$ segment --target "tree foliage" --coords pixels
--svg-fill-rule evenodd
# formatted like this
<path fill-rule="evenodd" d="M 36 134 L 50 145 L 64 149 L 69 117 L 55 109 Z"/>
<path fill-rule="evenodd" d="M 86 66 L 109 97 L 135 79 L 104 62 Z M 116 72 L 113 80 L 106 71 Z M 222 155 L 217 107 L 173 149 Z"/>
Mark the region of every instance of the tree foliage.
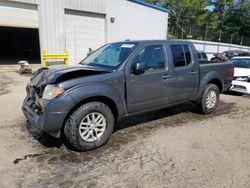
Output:
<path fill-rule="evenodd" d="M 219 41 L 223 42 L 240 44 L 243 38 L 243 45 L 250 45 L 250 0 L 145 0 L 146 2 L 160 6 L 166 8 L 170 9 L 169 30 L 169 35 L 173 38 L 188 38 L 208 40 L 215 41 Z"/>

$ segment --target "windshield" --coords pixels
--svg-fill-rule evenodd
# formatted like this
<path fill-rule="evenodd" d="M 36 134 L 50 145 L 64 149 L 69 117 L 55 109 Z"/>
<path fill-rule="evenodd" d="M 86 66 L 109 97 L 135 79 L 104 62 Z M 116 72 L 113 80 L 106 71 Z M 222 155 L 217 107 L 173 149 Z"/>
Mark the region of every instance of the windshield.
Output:
<path fill-rule="evenodd" d="M 124 62 L 132 51 L 137 45 L 136 43 L 130 43 L 126 42 L 128 43 L 116 43 L 108 44 L 102 47 L 97 50 L 92 54 L 86 58 L 82 61 L 81 60 L 80 64 L 95 66 L 99 66 L 111 68 L 116 68 Z"/>
<path fill-rule="evenodd" d="M 232 60 L 231 63 L 233 63 L 235 67 L 242 68 L 250 68 L 250 59 L 234 59 L 236 60 Z"/>

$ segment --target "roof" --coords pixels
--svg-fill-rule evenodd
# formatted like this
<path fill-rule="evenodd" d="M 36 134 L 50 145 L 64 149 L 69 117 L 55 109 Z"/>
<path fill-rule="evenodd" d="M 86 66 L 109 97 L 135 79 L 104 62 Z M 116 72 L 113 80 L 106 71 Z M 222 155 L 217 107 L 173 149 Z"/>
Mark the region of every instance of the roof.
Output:
<path fill-rule="evenodd" d="M 154 39 L 156 40 L 152 39 L 154 40 L 129 40 L 123 41 L 113 42 L 116 43 L 130 43 L 143 44 L 158 43 L 156 42 L 164 43 L 166 42 L 172 44 L 192 44 L 192 42 L 188 41 L 180 40 L 176 39 L 178 40 L 160 40 Z"/>
<path fill-rule="evenodd" d="M 145 2 L 141 0 L 130 0 L 130 1 L 144 6 L 158 10 L 166 13 L 169 13 L 171 11 L 169 9 L 163 8 L 156 5 L 153 5 Z"/>

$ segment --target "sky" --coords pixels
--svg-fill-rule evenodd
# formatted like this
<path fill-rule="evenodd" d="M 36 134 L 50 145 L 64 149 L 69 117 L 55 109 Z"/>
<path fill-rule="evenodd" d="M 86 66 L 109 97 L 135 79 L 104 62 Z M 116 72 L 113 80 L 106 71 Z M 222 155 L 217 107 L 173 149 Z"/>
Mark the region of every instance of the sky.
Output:
<path fill-rule="evenodd" d="M 214 5 L 209 5 L 211 6 L 207 6 L 206 9 L 212 11 L 214 9 Z"/>

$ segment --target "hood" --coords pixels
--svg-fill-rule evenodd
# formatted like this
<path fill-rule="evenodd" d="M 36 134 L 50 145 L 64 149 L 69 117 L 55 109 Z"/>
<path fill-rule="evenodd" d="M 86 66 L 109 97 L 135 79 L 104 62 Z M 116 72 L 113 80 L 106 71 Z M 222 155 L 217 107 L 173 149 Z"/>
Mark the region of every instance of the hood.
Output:
<path fill-rule="evenodd" d="M 237 77 L 246 76 L 250 76 L 250 68 L 239 68 L 235 67 L 235 71 L 234 76 Z"/>
<path fill-rule="evenodd" d="M 49 83 L 49 84 L 53 84 L 61 82 L 67 80 L 75 78 L 88 76 L 112 72 L 113 70 L 108 69 L 99 67 L 95 67 L 86 65 L 82 65 L 77 65 L 72 66 L 64 65 L 59 65 L 51 66 L 47 68 L 42 68 L 35 72 L 32 78 L 31 79 L 31 85 L 35 86 L 36 87 L 40 87 L 45 85 Z"/>

